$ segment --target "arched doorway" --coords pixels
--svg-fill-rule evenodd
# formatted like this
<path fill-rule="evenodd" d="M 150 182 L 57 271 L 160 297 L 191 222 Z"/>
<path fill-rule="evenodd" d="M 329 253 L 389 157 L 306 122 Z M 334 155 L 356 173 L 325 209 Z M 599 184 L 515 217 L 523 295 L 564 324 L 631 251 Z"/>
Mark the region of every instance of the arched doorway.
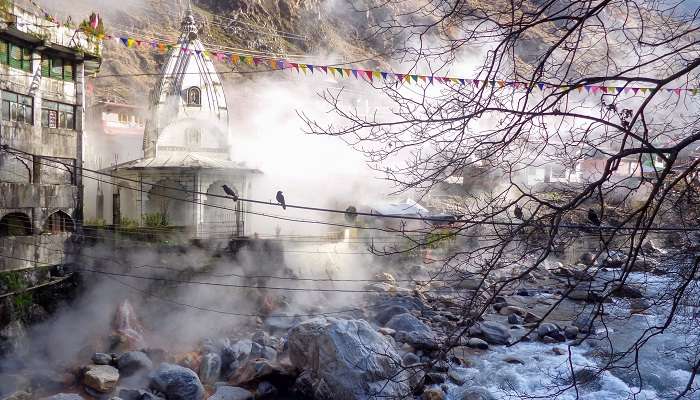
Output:
<path fill-rule="evenodd" d="M 32 233 L 31 221 L 28 215 L 20 212 L 14 212 L 6 215 L 0 219 L 0 237 L 15 236 L 30 236 Z"/>
<path fill-rule="evenodd" d="M 67 232 L 74 232 L 75 227 L 72 218 L 66 213 L 62 211 L 56 211 L 50 215 L 46 220 L 43 227 L 43 233 L 57 234 Z"/>
<path fill-rule="evenodd" d="M 202 231 L 209 236 L 225 236 L 234 235 L 238 236 L 243 234 L 242 220 L 235 210 L 239 210 L 239 203 L 232 200 L 223 190 L 223 185 L 226 184 L 234 190 L 239 196 L 241 193 L 240 188 L 228 183 L 221 181 L 217 181 L 210 185 L 207 191 L 207 196 L 203 210 L 203 227 Z"/>
<path fill-rule="evenodd" d="M 157 182 L 148 193 L 148 200 L 146 203 L 146 212 L 149 216 L 144 215 L 144 219 L 151 218 L 166 222 L 162 225 L 179 226 L 185 226 L 193 224 L 192 204 L 191 197 L 184 186 L 178 182 L 170 179 L 165 179 Z M 155 218 L 156 214 L 163 218 Z"/>

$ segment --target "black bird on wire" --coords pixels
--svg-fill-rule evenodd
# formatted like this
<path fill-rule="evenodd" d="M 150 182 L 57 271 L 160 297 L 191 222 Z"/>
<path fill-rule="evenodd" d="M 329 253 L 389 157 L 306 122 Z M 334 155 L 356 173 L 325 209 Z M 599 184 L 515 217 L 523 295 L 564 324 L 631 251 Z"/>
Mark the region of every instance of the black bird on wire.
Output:
<path fill-rule="evenodd" d="M 517 219 L 524 220 L 522 208 L 517 205 L 516 204 L 514 211 L 514 215 Z"/>
<path fill-rule="evenodd" d="M 234 190 L 224 184 L 222 187 L 225 193 L 230 196 L 233 200 L 234 202 L 238 201 L 238 197 Z"/>
<path fill-rule="evenodd" d="M 597 214 L 593 209 L 589 209 L 588 212 L 587 217 L 590 222 L 594 225 L 599 226 L 601 225 L 601 222 Z"/>
<path fill-rule="evenodd" d="M 278 191 L 276 195 L 276 198 L 277 202 L 281 204 L 283 209 L 286 210 L 286 206 L 285 199 L 283 195 L 282 191 Z"/>

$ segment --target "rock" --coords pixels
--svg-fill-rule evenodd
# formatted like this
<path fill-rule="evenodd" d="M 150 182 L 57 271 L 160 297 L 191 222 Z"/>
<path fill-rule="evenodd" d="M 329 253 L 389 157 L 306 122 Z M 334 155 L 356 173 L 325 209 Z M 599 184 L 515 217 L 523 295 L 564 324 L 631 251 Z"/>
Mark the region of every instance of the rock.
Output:
<path fill-rule="evenodd" d="M 469 369 L 461 367 L 451 366 L 447 372 L 448 377 L 458 385 L 462 385 L 469 381 L 473 376 Z"/>
<path fill-rule="evenodd" d="M 530 296 L 530 292 L 527 289 L 521 288 L 517 290 L 516 294 L 520 296 L 526 296 L 524 297 Z"/>
<path fill-rule="evenodd" d="M 457 283 L 456 287 L 460 289 L 473 290 L 484 290 L 488 288 L 488 283 L 480 277 L 473 277 L 471 278 L 465 278 L 461 280 Z"/>
<path fill-rule="evenodd" d="M 272 398 L 276 396 L 278 392 L 277 388 L 271 383 L 266 381 L 263 381 L 258 384 L 255 394 L 256 399 L 268 398 Z"/>
<path fill-rule="evenodd" d="M 249 355 L 251 351 L 253 343 L 251 340 L 245 339 L 233 343 L 235 344 L 223 346 L 221 351 L 222 367 L 222 375 L 227 376 L 227 377 L 240 366 Z"/>
<path fill-rule="evenodd" d="M 564 350 L 558 347 L 554 347 L 552 350 L 552 352 L 556 355 L 564 355 L 568 353 Z"/>
<path fill-rule="evenodd" d="M 117 369 L 108 365 L 89 365 L 84 369 L 83 376 L 83 384 L 101 393 L 106 393 L 110 391 L 115 387 L 120 376 Z"/>
<path fill-rule="evenodd" d="M 527 323 L 532 323 L 539 322 L 541 319 L 541 317 L 531 312 L 527 312 L 527 313 L 524 318 L 524 322 Z"/>
<path fill-rule="evenodd" d="M 118 391 L 118 398 L 124 400 L 162 400 L 162 397 L 157 396 L 149 391 L 141 389 L 123 388 Z"/>
<path fill-rule="evenodd" d="M 441 388 L 437 387 L 431 387 L 425 389 L 422 395 L 422 399 L 425 400 L 444 400 L 445 398 L 445 393 Z"/>
<path fill-rule="evenodd" d="M 456 399 L 465 400 L 497 400 L 487 389 L 480 387 L 470 387 L 457 392 Z"/>
<path fill-rule="evenodd" d="M 449 371 L 450 365 L 448 362 L 444 361 L 440 360 L 442 361 L 437 361 L 433 363 L 432 368 L 435 371 L 445 373 Z"/>
<path fill-rule="evenodd" d="M 593 265 L 595 262 L 596 258 L 596 254 L 591 252 L 586 252 L 581 255 L 580 260 L 583 264 L 588 265 Z"/>
<path fill-rule="evenodd" d="M 600 380 L 600 375 L 598 375 L 594 369 L 590 368 L 583 368 L 574 372 L 574 377 L 577 385 L 580 385 L 590 390 L 597 390 L 602 386 Z"/>
<path fill-rule="evenodd" d="M 643 296 L 642 290 L 639 288 L 628 284 L 624 284 L 614 289 L 611 293 L 612 296 L 624 298 L 631 298 L 635 299 L 642 298 Z"/>
<path fill-rule="evenodd" d="M 558 331 L 560 329 L 555 324 L 549 323 L 541 323 L 537 329 L 537 332 L 540 337 L 548 336 L 551 334 L 550 333 Z"/>
<path fill-rule="evenodd" d="M 390 274 L 385 272 L 375 274 L 374 278 L 375 280 L 390 284 L 395 286 L 397 282 L 395 278 Z"/>
<path fill-rule="evenodd" d="M 425 377 L 426 379 L 426 383 L 429 384 L 441 384 L 445 382 L 446 381 L 446 377 L 444 374 L 436 372 L 428 372 Z"/>
<path fill-rule="evenodd" d="M 177 365 L 166 363 L 162 363 L 157 370 L 152 373 L 151 378 L 150 387 L 165 395 L 168 400 L 203 400 L 205 393 L 204 389 L 196 373 L 189 369 Z"/>
<path fill-rule="evenodd" d="M 290 359 L 294 366 L 304 371 L 303 375 L 306 382 L 299 384 L 310 386 L 317 400 L 331 399 L 336 400 L 364 399 L 375 396 L 391 398 L 406 398 L 412 393 L 408 383 L 408 373 L 400 366 L 400 357 L 387 338 L 379 334 L 364 320 L 344 320 L 332 318 L 316 318 L 299 324 L 290 330 L 288 342 Z"/>
<path fill-rule="evenodd" d="M 214 394 L 207 399 L 210 400 L 252 400 L 254 397 L 253 393 L 245 389 L 238 387 L 232 386 L 222 385 L 217 387 Z"/>
<path fill-rule="evenodd" d="M 145 353 L 138 351 L 132 351 L 121 354 L 116 361 L 117 367 L 122 375 L 129 376 L 134 374 L 140 371 L 145 372 L 150 371 L 153 367 L 152 361 L 150 359 Z"/>
<path fill-rule="evenodd" d="M 525 363 L 525 362 L 518 358 L 513 356 L 508 356 L 502 359 L 506 363 L 511 364 L 515 364 L 524 365 Z"/>
<path fill-rule="evenodd" d="M 565 337 L 570 340 L 576 339 L 579 333 L 579 328 L 575 326 L 567 326 L 564 332 Z"/>
<path fill-rule="evenodd" d="M 489 346 L 489 344 L 485 341 L 481 339 L 477 338 L 469 338 L 466 344 L 469 347 L 478 349 L 483 350 L 488 350 Z"/>
<path fill-rule="evenodd" d="M 264 358 L 273 361 L 277 358 L 277 353 L 275 349 L 269 346 L 258 344 L 260 343 L 253 342 L 251 345 L 251 351 L 247 358 Z"/>
<path fill-rule="evenodd" d="M 395 330 L 390 328 L 384 327 L 378 329 L 378 332 L 386 336 L 394 336 L 396 332 Z"/>
<path fill-rule="evenodd" d="M 579 328 L 580 332 L 585 333 L 589 333 L 589 325 L 594 332 L 595 329 L 595 325 L 591 315 L 586 313 L 582 313 L 575 319 L 572 325 Z"/>
<path fill-rule="evenodd" d="M 524 322 L 523 318 L 516 314 L 510 314 L 508 317 L 508 322 L 509 324 L 518 325 L 522 325 Z"/>
<path fill-rule="evenodd" d="M 242 385 L 261 380 L 287 381 L 290 383 L 294 381 L 294 372 L 292 367 L 261 358 L 255 359 L 248 359 L 233 373 L 229 379 L 230 383 L 236 386 Z"/>
<path fill-rule="evenodd" d="M 211 385 L 217 381 L 220 375 L 221 371 L 221 357 L 216 353 L 209 352 L 203 355 L 199 370 L 199 375 L 201 382 L 205 385 Z"/>
<path fill-rule="evenodd" d="M 504 325 L 497 322 L 488 321 L 484 321 L 475 326 L 480 335 L 484 338 L 484 340 L 490 344 L 499 345 L 504 345 L 509 343 L 511 336 L 510 332 L 508 327 Z"/>
<path fill-rule="evenodd" d="M 69 393 L 60 393 L 49 397 L 45 397 L 40 400 L 83 400 L 85 399 L 81 396 L 77 394 Z"/>
<path fill-rule="evenodd" d="M 107 365 L 111 364 L 112 360 L 112 356 L 110 354 L 102 353 L 94 353 L 91 359 L 93 363 L 93 364 L 100 365 Z"/>
<path fill-rule="evenodd" d="M 523 317 L 527 315 L 528 311 L 520 307 L 509 305 L 502 307 L 498 310 L 499 314 L 507 316 L 514 314 Z"/>
<path fill-rule="evenodd" d="M 383 326 L 393 318 L 394 316 L 407 313 L 410 313 L 406 307 L 398 305 L 392 305 L 382 310 L 375 315 L 375 320 L 379 325 Z"/>
<path fill-rule="evenodd" d="M 652 304 L 646 299 L 642 298 L 638 298 L 636 299 L 630 299 L 630 309 L 631 313 L 644 313 L 648 311 Z"/>
<path fill-rule="evenodd" d="M 420 362 L 420 360 L 418 356 L 411 352 L 407 352 L 403 357 L 402 360 L 402 365 L 407 366 L 408 366 L 421 363 Z"/>
<path fill-rule="evenodd" d="M 386 327 L 396 330 L 394 337 L 397 341 L 409 343 L 416 349 L 428 349 L 430 350 L 437 349 L 438 345 L 435 334 L 431 328 L 411 314 L 403 313 L 393 317 L 386 323 Z"/>

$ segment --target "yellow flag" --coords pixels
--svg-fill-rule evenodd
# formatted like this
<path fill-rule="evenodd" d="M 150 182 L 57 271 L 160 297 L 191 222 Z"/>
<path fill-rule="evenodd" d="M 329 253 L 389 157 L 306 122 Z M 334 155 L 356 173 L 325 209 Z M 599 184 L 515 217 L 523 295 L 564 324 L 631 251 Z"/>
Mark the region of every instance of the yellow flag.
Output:
<path fill-rule="evenodd" d="M 232 63 L 237 64 L 240 62 L 240 58 L 239 55 L 233 54 L 232 56 L 231 54 L 231 59 Z"/>

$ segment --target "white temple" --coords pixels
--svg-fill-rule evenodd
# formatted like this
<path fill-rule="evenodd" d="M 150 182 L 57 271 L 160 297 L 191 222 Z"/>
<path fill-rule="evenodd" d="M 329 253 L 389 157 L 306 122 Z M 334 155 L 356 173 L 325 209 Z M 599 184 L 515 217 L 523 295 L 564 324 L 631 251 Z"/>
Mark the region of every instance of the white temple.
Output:
<path fill-rule="evenodd" d="M 222 185 L 226 184 L 235 190 L 240 197 L 246 197 L 250 191 L 251 180 L 259 171 L 247 168 L 231 160 L 228 130 L 228 110 L 224 90 L 220 79 L 198 36 L 198 30 L 191 10 L 189 7 L 182 22 L 181 35 L 177 44 L 172 48 L 162 69 L 160 78 L 151 95 L 149 117 L 146 123 L 143 144 L 144 158 L 117 165 L 110 169 L 114 175 L 129 179 L 118 182 L 119 186 L 127 186 L 137 190 L 121 189 L 115 214 L 144 222 L 158 213 L 166 216 L 168 225 L 187 227 L 194 237 L 202 238 L 231 233 L 241 236 L 245 235 L 245 205 L 226 199 L 207 196 L 211 194 L 223 194 Z M 237 209 L 233 211 L 207 205 L 220 206 Z"/>

